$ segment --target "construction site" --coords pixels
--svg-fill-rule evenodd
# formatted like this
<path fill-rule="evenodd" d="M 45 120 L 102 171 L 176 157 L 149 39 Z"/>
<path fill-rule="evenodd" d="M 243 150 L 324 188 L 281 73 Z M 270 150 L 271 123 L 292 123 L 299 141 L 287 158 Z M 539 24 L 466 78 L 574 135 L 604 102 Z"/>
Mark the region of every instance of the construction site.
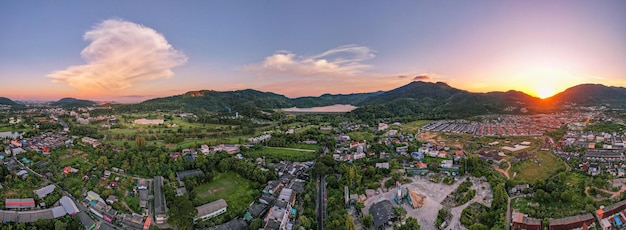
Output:
<path fill-rule="evenodd" d="M 365 202 L 364 214 L 368 214 L 369 208 L 373 205 L 386 200 L 391 202 L 395 206 L 401 206 L 407 211 L 407 215 L 417 219 L 423 229 L 438 229 L 434 225 L 437 215 L 437 211 L 445 207 L 442 204 L 448 195 L 454 191 L 466 177 L 459 177 L 457 181 L 451 185 L 440 183 L 434 183 L 429 181 L 427 177 L 416 176 L 411 178 L 414 182 L 406 184 L 398 184 L 384 192 L 380 188 L 376 194 L 368 194 L 367 198 Z M 480 191 L 476 195 L 471 201 L 464 205 L 456 207 L 452 207 L 446 206 L 447 209 L 451 209 L 453 215 L 452 219 L 448 222 L 449 226 L 453 226 L 457 229 L 464 229 L 459 222 L 459 216 L 463 208 L 471 202 L 478 202 L 490 205 L 492 196 L 488 183 L 484 183 L 475 178 L 470 178 L 475 184 L 471 187 Z"/>

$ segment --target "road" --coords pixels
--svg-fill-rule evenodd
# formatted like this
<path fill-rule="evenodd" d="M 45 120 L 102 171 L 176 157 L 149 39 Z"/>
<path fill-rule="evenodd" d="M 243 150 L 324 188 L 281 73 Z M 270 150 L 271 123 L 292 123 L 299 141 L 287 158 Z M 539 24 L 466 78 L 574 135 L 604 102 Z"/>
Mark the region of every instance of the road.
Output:
<path fill-rule="evenodd" d="M 318 206 L 317 210 L 318 210 L 317 216 L 318 230 L 324 230 L 324 222 L 326 218 L 326 209 L 327 205 L 326 188 L 325 189 L 326 184 L 325 180 L 326 176 L 322 176 L 319 180 L 318 178 L 317 189 L 318 192 L 317 197 L 318 197 L 317 202 Z"/>

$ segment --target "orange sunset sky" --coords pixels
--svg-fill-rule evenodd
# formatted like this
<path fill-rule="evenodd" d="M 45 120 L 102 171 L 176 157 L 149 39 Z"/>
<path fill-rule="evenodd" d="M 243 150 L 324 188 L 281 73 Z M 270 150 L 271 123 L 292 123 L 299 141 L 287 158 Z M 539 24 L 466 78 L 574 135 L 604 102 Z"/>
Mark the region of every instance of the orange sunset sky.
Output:
<path fill-rule="evenodd" d="M 232 90 L 249 88 L 283 94 L 290 97 L 317 96 L 326 93 L 354 93 L 393 89 L 415 80 L 446 82 L 454 87 L 474 92 L 518 90 L 544 98 L 580 83 L 598 83 L 614 86 L 626 86 L 626 1 L 400 1 L 388 2 L 338 1 L 238 1 L 234 2 L 200 1 L 170 2 L 166 1 L 97 2 L 90 1 L 34 2 L 17 1 L 4 3 L 0 10 L 0 78 L 4 82 L 0 87 L 0 95 L 16 100 L 57 100 L 63 97 L 131 102 L 203 89 Z"/>

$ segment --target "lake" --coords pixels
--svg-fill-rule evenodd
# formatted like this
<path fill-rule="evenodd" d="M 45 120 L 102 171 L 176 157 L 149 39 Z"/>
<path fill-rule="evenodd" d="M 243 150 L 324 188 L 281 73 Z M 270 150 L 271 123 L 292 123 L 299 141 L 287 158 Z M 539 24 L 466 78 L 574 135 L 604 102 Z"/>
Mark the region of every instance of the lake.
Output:
<path fill-rule="evenodd" d="M 18 137 L 22 136 L 23 132 L 0 132 L 0 138 L 4 138 L 9 137 L 13 139 L 17 138 Z"/>
<path fill-rule="evenodd" d="M 342 113 L 349 112 L 357 108 L 358 107 L 352 106 L 354 105 L 341 104 L 338 104 L 334 105 L 320 107 L 304 108 L 295 108 L 297 107 L 282 109 L 281 110 L 285 112 L 302 113 Z"/>

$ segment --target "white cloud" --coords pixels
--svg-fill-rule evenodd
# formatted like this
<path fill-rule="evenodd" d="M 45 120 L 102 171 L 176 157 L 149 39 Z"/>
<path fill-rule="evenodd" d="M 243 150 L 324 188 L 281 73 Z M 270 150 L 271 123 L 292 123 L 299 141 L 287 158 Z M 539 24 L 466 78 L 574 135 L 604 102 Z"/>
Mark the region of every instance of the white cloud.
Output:
<path fill-rule="evenodd" d="M 82 91 L 99 92 L 108 92 L 124 90 L 139 82 L 163 78 L 168 78 L 174 75 L 171 68 L 184 64 L 187 60 L 186 54 L 175 50 L 161 34 L 151 28 L 131 22 L 119 19 L 109 19 L 98 24 L 84 34 L 83 38 L 91 43 L 79 53 L 87 63 L 86 65 L 71 66 L 64 70 L 56 71 L 47 75 L 55 82 L 65 83 Z"/>
<path fill-rule="evenodd" d="M 260 71 L 262 75 L 266 75 L 305 76 L 333 77 L 344 76 L 353 76 L 360 73 L 372 67 L 362 62 L 375 57 L 374 51 L 367 47 L 354 45 L 346 45 L 328 50 L 320 54 L 307 57 L 300 56 L 288 51 L 278 51 L 272 55 L 267 57 L 260 63 L 245 66 L 244 70 Z"/>

